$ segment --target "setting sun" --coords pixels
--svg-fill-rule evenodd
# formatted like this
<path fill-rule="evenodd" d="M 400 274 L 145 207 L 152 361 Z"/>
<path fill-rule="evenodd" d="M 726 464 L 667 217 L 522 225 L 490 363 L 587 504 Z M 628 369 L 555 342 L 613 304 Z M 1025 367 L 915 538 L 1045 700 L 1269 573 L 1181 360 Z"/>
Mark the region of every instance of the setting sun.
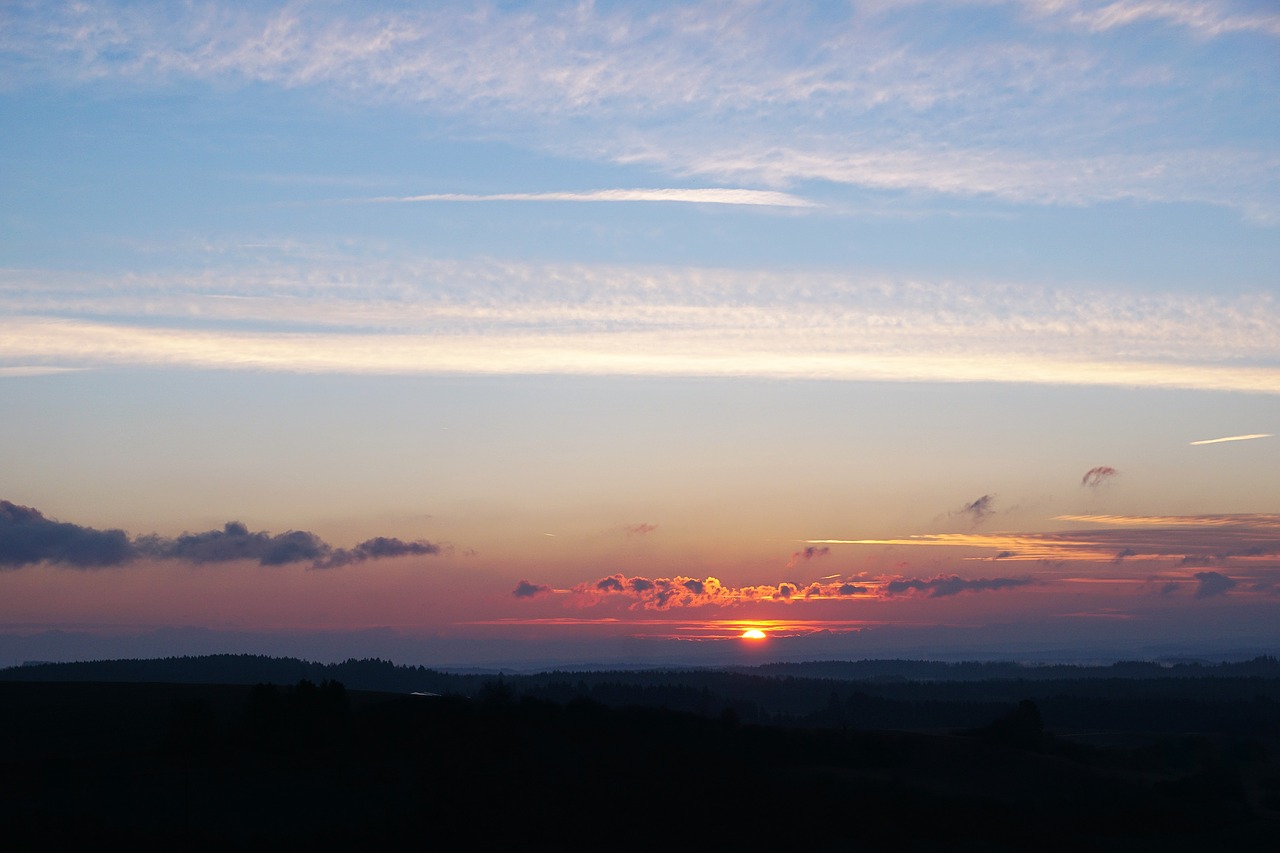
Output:
<path fill-rule="evenodd" d="M 742 635 L 741 639 L 762 640 L 766 638 L 766 635 L 763 631 L 753 628 L 745 631 Z"/>

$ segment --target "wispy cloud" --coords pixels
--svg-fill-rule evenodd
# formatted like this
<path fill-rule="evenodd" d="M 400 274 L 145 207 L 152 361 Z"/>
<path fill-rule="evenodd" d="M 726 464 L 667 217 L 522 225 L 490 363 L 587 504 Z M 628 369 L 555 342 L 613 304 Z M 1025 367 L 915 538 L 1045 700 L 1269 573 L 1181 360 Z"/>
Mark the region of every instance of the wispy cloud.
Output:
<path fill-rule="evenodd" d="M 1115 468 L 1108 466 L 1097 466 L 1088 470 L 1081 478 L 1080 485 L 1094 489 L 1097 489 L 1117 477 L 1119 473 Z"/>
<path fill-rule="evenodd" d="M 985 494 L 973 501 L 966 504 L 958 510 L 953 511 L 950 515 L 967 518 L 972 525 L 977 526 L 988 520 L 995 512 L 994 508 L 995 496 L 990 494 Z"/>
<path fill-rule="evenodd" d="M 792 194 L 775 191 L 723 188 L 655 188 L 651 189 L 616 189 L 575 192 L 510 193 L 477 195 L 461 194 L 429 194 L 401 197 L 377 197 L 368 201 L 385 203 L 436 202 L 483 202 L 506 201 L 555 202 L 659 202 L 805 208 L 817 205 Z"/>
<path fill-rule="evenodd" d="M 786 565 L 787 570 L 794 568 L 802 561 L 806 562 L 810 560 L 826 557 L 830 552 L 830 548 L 825 546 L 810 545 L 802 549 L 793 553 Z"/>
<path fill-rule="evenodd" d="M 0 366 L 0 378 L 11 377 L 25 377 L 46 375 L 77 371 L 80 368 L 68 367 L 57 367 L 49 366 L 29 365 L 27 366 L 12 366 L 8 367 Z"/>
<path fill-rule="evenodd" d="M 16 270 L 0 271 L 0 367 L 32 368 L 136 364 L 350 373 L 533 373 L 752 376 L 911 381 L 978 381 L 1194 388 L 1280 393 L 1280 306 L 1271 295 L 1132 294 L 985 282 L 929 281 L 799 270 L 765 272 L 710 268 L 425 260 L 377 261 L 328 253 L 289 260 L 231 259 L 201 271 L 103 276 Z"/>
<path fill-rule="evenodd" d="M 1207 445 L 1228 442 L 1252 440 L 1273 437 L 1269 432 L 1262 434 L 1251 434 L 1231 436 L 1211 439 L 1193 441 L 1188 444 L 1193 446 L 1202 445 Z"/>
<path fill-rule="evenodd" d="M 615 162 L 649 162 L 671 175 L 754 181 L 780 188 L 806 180 L 1043 204 L 1089 204 L 1116 198 L 1222 204 L 1263 220 L 1276 218 L 1277 157 L 1265 142 L 1249 141 L 1202 120 L 1205 103 L 1227 116 L 1235 99 L 1209 97 L 1219 91 L 1253 92 L 1280 25 L 1277 14 L 1215 3 L 1143 0 L 1103 3 L 1062 1 L 1050 3 L 974 4 L 923 2 L 826 7 L 817 22 L 812 9 L 779 3 L 647 6 L 551 3 L 512 7 L 357 8 L 286 4 L 154 3 L 36 4 L 7 11 L 2 74 L 15 84 L 124 82 L 157 88 L 187 81 L 314 90 L 365 104 L 388 104 L 446 118 L 465 135 L 502 134 L 538 150 Z M 1208 75 L 1185 44 L 1233 35 L 1268 41 L 1236 45 L 1239 60 Z M 930 40 L 922 35 L 939 13 L 983 16 L 962 40 Z M 1119 49 L 1109 32 L 1153 23 L 1151 51 Z"/>
<path fill-rule="evenodd" d="M 797 346 L 793 336 L 780 331 L 744 341 L 744 329 L 711 329 L 700 337 L 667 330 L 582 334 L 482 334 L 464 332 L 438 336 L 425 335 L 200 331 L 43 319 L 0 320 L 0 359 L 13 362 L 54 361 L 77 366 L 154 365 L 226 369 L 258 369 L 311 373 L 378 374 L 518 374 L 693 376 L 743 376 L 871 381 L 1012 382 L 1059 385 L 1131 386 L 1280 393 L 1280 367 L 1247 369 L 1159 362 L 1117 363 L 1091 359 L 1055 358 L 1008 350 L 978 362 L 959 351 L 875 353 L 868 341 L 811 333 L 806 347 Z"/>
<path fill-rule="evenodd" d="M 1184 28 L 1203 38 L 1213 38 L 1235 33 L 1256 33 L 1280 37 L 1280 15 L 1273 12 L 1245 12 L 1232 2 L 1205 2 L 1201 0 L 1105 0 L 1101 2 L 1076 2 L 1061 0 L 1045 3 L 1036 1 L 1027 5 L 1046 14 L 1062 16 L 1072 23 L 1096 32 L 1102 32 L 1149 22 Z"/>
<path fill-rule="evenodd" d="M 1076 521 L 1116 526 L 1147 527 L 1210 527 L 1214 528 L 1233 527 L 1280 531 L 1280 514 L 1245 513 L 1243 514 L 1210 514 L 1187 516 L 1181 515 L 1163 516 L 1101 515 L 1056 515 L 1055 520 Z"/>
<path fill-rule="evenodd" d="M 990 553 L 977 559 L 1021 562 L 1113 564 L 1120 561 L 1162 561 L 1180 564 L 1229 560 L 1245 563 L 1280 558 L 1280 516 L 1260 514 L 1150 517 L 1122 516 L 1058 516 L 1058 520 L 1087 522 L 1104 525 L 1104 529 L 1048 532 L 923 534 L 891 539 L 808 540 L 813 544 L 844 545 L 884 545 L 985 550 Z"/>

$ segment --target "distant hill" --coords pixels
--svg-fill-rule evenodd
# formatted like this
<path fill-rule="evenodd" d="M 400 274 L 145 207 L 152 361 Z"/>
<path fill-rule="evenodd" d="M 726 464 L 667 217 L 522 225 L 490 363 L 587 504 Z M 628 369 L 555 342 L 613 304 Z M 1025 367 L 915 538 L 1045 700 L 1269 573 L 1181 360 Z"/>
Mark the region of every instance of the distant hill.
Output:
<path fill-rule="evenodd" d="M 1138 662 L 1099 666 L 1027 666 L 1011 663 L 942 663 L 923 661 L 872 661 L 775 664 L 746 669 L 702 669 L 572 672 L 554 671 L 529 675 L 457 674 L 369 659 L 328 664 L 245 654 L 156 659 L 37 664 L 0 670 L 0 682 L 152 683 L 250 685 L 338 682 L 353 690 L 407 694 L 418 692 L 471 698 L 496 689 L 512 696 L 564 704 L 581 698 L 612 708 L 649 707 L 713 717 L 728 714 L 742 722 L 804 728 L 838 727 L 871 730 L 936 730 L 980 726 L 1025 700 L 1036 703 L 1048 728 L 1063 732 L 1196 732 L 1264 736 L 1280 736 L 1280 661 L 1268 656 L 1241 663 L 1163 665 Z"/>
<path fill-rule="evenodd" d="M 154 659 L 129 659 L 63 663 L 40 663 L 0 669 L 0 681 L 56 681 L 214 684 L 250 685 L 260 683 L 293 684 L 299 681 L 340 681 L 350 689 L 405 693 L 424 692 L 465 694 L 486 680 L 483 676 L 463 676 L 443 673 L 422 667 L 402 666 L 378 659 L 350 660 L 334 664 L 315 663 L 293 658 L 228 654 Z"/>

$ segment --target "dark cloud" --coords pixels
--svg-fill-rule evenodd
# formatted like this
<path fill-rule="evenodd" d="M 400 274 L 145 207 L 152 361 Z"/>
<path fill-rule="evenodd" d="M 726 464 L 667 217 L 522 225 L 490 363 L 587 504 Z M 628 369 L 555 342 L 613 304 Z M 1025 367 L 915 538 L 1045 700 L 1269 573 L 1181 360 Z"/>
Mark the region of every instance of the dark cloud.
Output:
<path fill-rule="evenodd" d="M 352 551 L 362 559 L 376 559 L 388 557 L 411 555 L 435 555 L 440 553 L 441 549 L 439 545 L 423 540 L 408 542 L 392 537 L 376 537 L 358 544 Z"/>
<path fill-rule="evenodd" d="M 435 555 L 440 553 L 442 549 L 439 545 L 423 540 L 408 542 L 392 537 L 377 537 L 360 543 L 351 549 L 333 549 L 327 558 L 316 562 L 316 568 L 330 568 L 368 560 L 413 555 Z"/>
<path fill-rule="evenodd" d="M 628 534 L 644 535 L 652 532 L 658 528 L 658 524 L 640 523 L 638 524 L 632 524 L 624 525 L 623 528 Z"/>
<path fill-rule="evenodd" d="M 996 554 L 993 558 L 997 560 L 1004 559 L 1016 556 L 1016 552 L 1005 550 Z"/>
<path fill-rule="evenodd" d="M 790 558 L 786 566 L 788 569 L 793 568 L 801 561 L 806 561 L 827 556 L 830 552 L 829 546 L 808 546 L 802 550 L 793 553 Z"/>
<path fill-rule="evenodd" d="M 127 562 L 135 556 L 135 551 L 126 533 L 119 529 L 101 530 L 47 519 L 36 509 L 0 500 L 0 567 L 16 567 L 48 561 L 83 568 L 114 566 Z"/>
<path fill-rule="evenodd" d="M 671 579 L 660 578 L 653 582 L 653 594 L 652 599 L 654 606 L 660 609 L 664 609 L 670 605 L 672 599 L 677 599 L 679 590 L 673 588 Z"/>
<path fill-rule="evenodd" d="M 270 546 L 260 558 L 260 564 L 269 566 L 282 565 L 309 560 L 319 561 L 327 556 L 331 549 L 315 534 L 305 531 L 289 531 L 270 538 Z"/>
<path fill-rule="evenodd" d="M 1080 483 L 1083 487 L 1096 488 L 1107 482 L 1117 476 L 1119 472 L 1111 466 L 1097 466 L 1088 470 L 1083 476 Z"/>
<path fill-rule="evenodd" d="M 773 597 L 784 600 L 788 600 L 796 593 L 796 587 L 792 584 L 783 582 L 779 584 L 776 593 Z"/>
<path fill-rule="evenodd" d="M 137 538 L 138 549 L 144 554 L 155 557 L 181 559 L 199 563 L 228 561 L 242 559 L 260 560 L 270 546 L 270 535 L 265 533 L 251 533 L 245 524 L 236 521 L 228 521 L 221 530 L 214 530 L 198 533 L 184 533 L 172 539 L 152 534 Z"/>
<path fill-rule="evenodd" d="M 883 588 L 885 595 L 891 596 L 914 592 L 933 598 L 950 596 L 965 592 L 976 592 L 997 590 L 1025 586 L 1034 582 L 1029 578 L 1015 578 L 965 579 L 954 576 L 941 576 L 929 580 L 919 579 L 905 579 L 887 582 Z"/>
<path fill-rule="evenodd" d="M 995 495 L 985 494 L 960 508 L 949 515 L 967 517 L 974 526 L 978 525 L 986 521 L 994 512 Z"/>
<path fill-rule="evenodd" d="M 597 582 L 596 588 L 603 592 L 618 592 L 620 593 L 625 591 L 625 580 L 620 576 L 613 576 L 604 578 Z"/>
<path fill-rule="evenodd" d="M 119 565 L 140 557 L 182 560 L 197 563 L 251 560 L 267 567 L 310 561 L 317 568 L 335 567 L 368 560 L 407 555 L 433 555 L 441 552 L 440 546 L 426 541 L 407 542 L 393 537 L 378 537 L 364 541 L 351 549 L 334 549 L 314 533 L 296 530 L 274 535 L 264 531 L 252 532 L 241 521 L 228 521 L 222 529 L 182 535 L 172 538 L 151 534 L 130 539 L 122 530 L 102 531 L 46 519 L 39 511 L 0 500 L 0 566 L 17 566 L 46 561 L 81 567 Z"/>
<path fill-rule="evenodd" d="M 1225 593 L 1237 585 L 1237 581 L 1218 572 L 1208 571 L 1197 573 L 1193 576 L 1199 584 L 1195 593 L 1195 598 L 1208 598 Z"/>
<path fill-rule="evenodd" d="M 838 594 L 842 596 L 854 595 L 868 592 L 870 588 L 850 583 L 845 583 L 839 587 Z"/>
<path fill-rule="evenodd" d="M 682 585 L 688 590 L 696 595 L 702 595 L 704 591 L 704 585 L 702 581 L 693 579 L 689 579 L 684 581 Z"/>
<path fill-rule="evenodd" d="M 656 588 L 657 584 L 652 580 L 641 577 L 634 577 L 629 579 L 621 573 L 616 574 L 602 578 L 592 583 L 581 584 L 573 588 L 575 593 L 593 595 L 632 594 L 640 596 Z M 669 587 L 671 582 L 661 579 L 658 583 Z"/>
<path fill-rule="evenodd" d="M 253 560 L 264 566 L 275 566 L 304 561 L 312 561 L 320 564 L 331 556 L 332 549 L 314 534 L 306 531 L 291 531 L 273 536 L 265 531 L 251 532 L 243 523 L 232 521 L 225 524 L 222 530 L 214 530 L 197 533 L 185 533 L 172 539 L 152 535 L 138 538 L 137 545 L 141 553 L 160 558 L 177 559 L 200 563 Z"/>
<path fill-rule="evenodd" d="M 551 587 L 545 585 L 532 583 L 526 580 L 519 581 L 512 594 L 518 598 L 532 598 L 552 592 Z"/>

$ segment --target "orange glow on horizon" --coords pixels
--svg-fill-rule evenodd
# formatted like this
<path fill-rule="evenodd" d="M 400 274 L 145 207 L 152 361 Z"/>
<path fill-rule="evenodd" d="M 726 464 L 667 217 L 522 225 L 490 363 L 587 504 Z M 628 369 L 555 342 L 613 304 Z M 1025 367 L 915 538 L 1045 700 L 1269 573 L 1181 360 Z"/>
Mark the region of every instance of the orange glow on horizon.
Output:
<path fill-rule="evenodd" d="M 742 639 L 755 640 L 764 640 L 768 636 L 762 631 L 755 628 L 750 628 L 743 632 Z"/>
<path fill-rule="evenodd" d="M 586 618 L 564 617 L 507 618 L 466 621 L 458 625 L 539 627 L 551 630 L 598 629 L 617 635 L 626 635 L 638 638 L 708 641 L 755 639 L 751 632 L 760 632 L 767 639 L 806 636 L 817 632 L 850 633 L 885 624 L 882 620 L 850 620 L 834 619 L 788 620 L 749 619 L 733 620 L 694 620 L 655 616 L 651 618 Z"/>

